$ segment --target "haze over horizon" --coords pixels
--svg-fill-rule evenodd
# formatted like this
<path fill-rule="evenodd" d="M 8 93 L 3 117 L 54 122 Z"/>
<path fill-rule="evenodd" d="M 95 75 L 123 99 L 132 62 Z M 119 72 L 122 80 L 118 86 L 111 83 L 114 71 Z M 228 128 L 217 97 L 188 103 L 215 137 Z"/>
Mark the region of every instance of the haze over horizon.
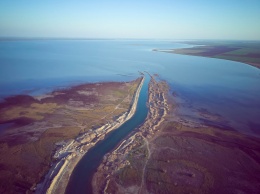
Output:
<path fill-rule="evenodd" d="M 260 40 L 260 0 L 241 1 L 231 0 L 227 1 L 221 0 L 217 1 L 193 0 L 163 0 L 159 1 L 153 0 L 144 0 L 122 1 L 116 0 L 106 1 L 102 0 L 92 1 L 85 1 L 81 0 L 73 1 L 38 1 L 26 0 L 22 1 L 16 0 L 11 1 L 5 0 L 0 1 L 0 37 L 40 37 L 47 38 L 51 37 L 62 38 L 120 38 L 147 39 L 151 38 L 156 39 L 203 39 Z"/>

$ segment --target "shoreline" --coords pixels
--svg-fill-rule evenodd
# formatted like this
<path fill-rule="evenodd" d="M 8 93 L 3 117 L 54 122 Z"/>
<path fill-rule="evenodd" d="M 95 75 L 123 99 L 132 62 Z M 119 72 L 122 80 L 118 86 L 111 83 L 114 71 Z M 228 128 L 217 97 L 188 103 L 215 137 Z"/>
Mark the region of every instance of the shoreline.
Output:
<path fill-rule="evenodd" d="M 42 182 L 38 184 L 36 189 L 36 193 L 49 193 L 47 194 L 56 193 L 65 193 L 67 184 L 68 184 L 70 176 L 77 164 L 80 160 L 87 152 L 91 148 L 98 142 L 104 139 L 107 134 L 111 131 L 119 127 L 133 116 L 136 110 L 137 104 L 139 97 L 140 92 L 144 82 L 145 77 L 142 77 L 138 87 L 133 97 L 131 104 L 131 108 L 120 116 L 111 122 L 109 122 L 102 126 L 94 130 L 90 130 L 80 135 L 76 138 L 67 142 L 61 149 L 57 149 L 53 157 L 59 161 L 54 163 Z"/>

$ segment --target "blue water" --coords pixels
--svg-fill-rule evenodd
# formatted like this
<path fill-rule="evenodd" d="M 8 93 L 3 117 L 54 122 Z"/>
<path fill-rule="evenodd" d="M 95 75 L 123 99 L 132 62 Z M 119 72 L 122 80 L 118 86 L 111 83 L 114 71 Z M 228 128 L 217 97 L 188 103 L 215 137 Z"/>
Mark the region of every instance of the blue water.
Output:
<path fill-rule="evenodd" d="M 181 119 L 204 123 L 211 125 L 218 126 L 224 129 L 234 129 L 244 133 L 255 135 L 260 135 L 260 70 L 256 68 L 242 63 L 216 59 L 156 52 L 151 51 L 155 48 L 159 49 L 182 48 L 188 46 L 170 41 L 132 40 L 20 40 L 18 41 L 0 41 L 0 97 L 18 94 L 26 94 L 37 95 L 48 92 L 57 87 L 64 87 L 84 82 L 111 81 L 124 81 L 131 80 L 139 76 L 138 71 L 147 71 L 151 73 L 157 73 L 170 84 L 171 90 L 177 94 L 176 101 L 178 103 L 177 116 Z M 211 118 L 206 118 L 200 114 L 201 110 L 205 110 L 214 116 Z"/>

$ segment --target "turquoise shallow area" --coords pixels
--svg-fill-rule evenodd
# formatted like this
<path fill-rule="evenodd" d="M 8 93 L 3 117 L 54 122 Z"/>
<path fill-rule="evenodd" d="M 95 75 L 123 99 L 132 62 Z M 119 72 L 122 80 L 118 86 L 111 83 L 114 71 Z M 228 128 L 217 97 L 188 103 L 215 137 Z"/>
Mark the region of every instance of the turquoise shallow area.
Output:
<path fill-rule="evenodd" d="M 58 87 L 64 87 L 85 82 L 112 81 L 126 81 L 134 79 L 139 76 L 138 71 L 147 71 L 151 73 L 158 73 L 162 79 L 166 80 L 177 96 L 175 98 L 179 106 L 176 111 L 178 118 L 220 127 L 224 129 L 230 129 L 254 135 L 259 135 L 260 127 L 260 72 L 257 68 L 241 63 L 217 59 L 172 54 L 152 51 L 153 48 L 161 49 L 180 48 L 188 46 L 170 41 L 140 40 L 18 40 L 16 41 L 0 41 L 0 97 L 17 94 L 24 94 L 39 95 L 50 91 Z M 208 112 L 212 117 L 204 117 L 202 113 Z"/>

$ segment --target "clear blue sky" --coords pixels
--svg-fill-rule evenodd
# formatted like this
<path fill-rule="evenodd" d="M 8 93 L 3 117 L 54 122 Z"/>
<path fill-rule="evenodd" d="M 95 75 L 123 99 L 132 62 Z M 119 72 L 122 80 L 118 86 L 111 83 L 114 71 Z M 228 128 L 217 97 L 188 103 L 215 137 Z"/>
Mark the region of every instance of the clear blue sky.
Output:
<path fill-rule="evenodd" d="M 260 0 L 109 0 L 30 0 L 0 0 L 0 36 L 3 37 L 69 37 L 102 38 L 151 38 L 174 39 L 243 39 L 260 40 Z"/>

